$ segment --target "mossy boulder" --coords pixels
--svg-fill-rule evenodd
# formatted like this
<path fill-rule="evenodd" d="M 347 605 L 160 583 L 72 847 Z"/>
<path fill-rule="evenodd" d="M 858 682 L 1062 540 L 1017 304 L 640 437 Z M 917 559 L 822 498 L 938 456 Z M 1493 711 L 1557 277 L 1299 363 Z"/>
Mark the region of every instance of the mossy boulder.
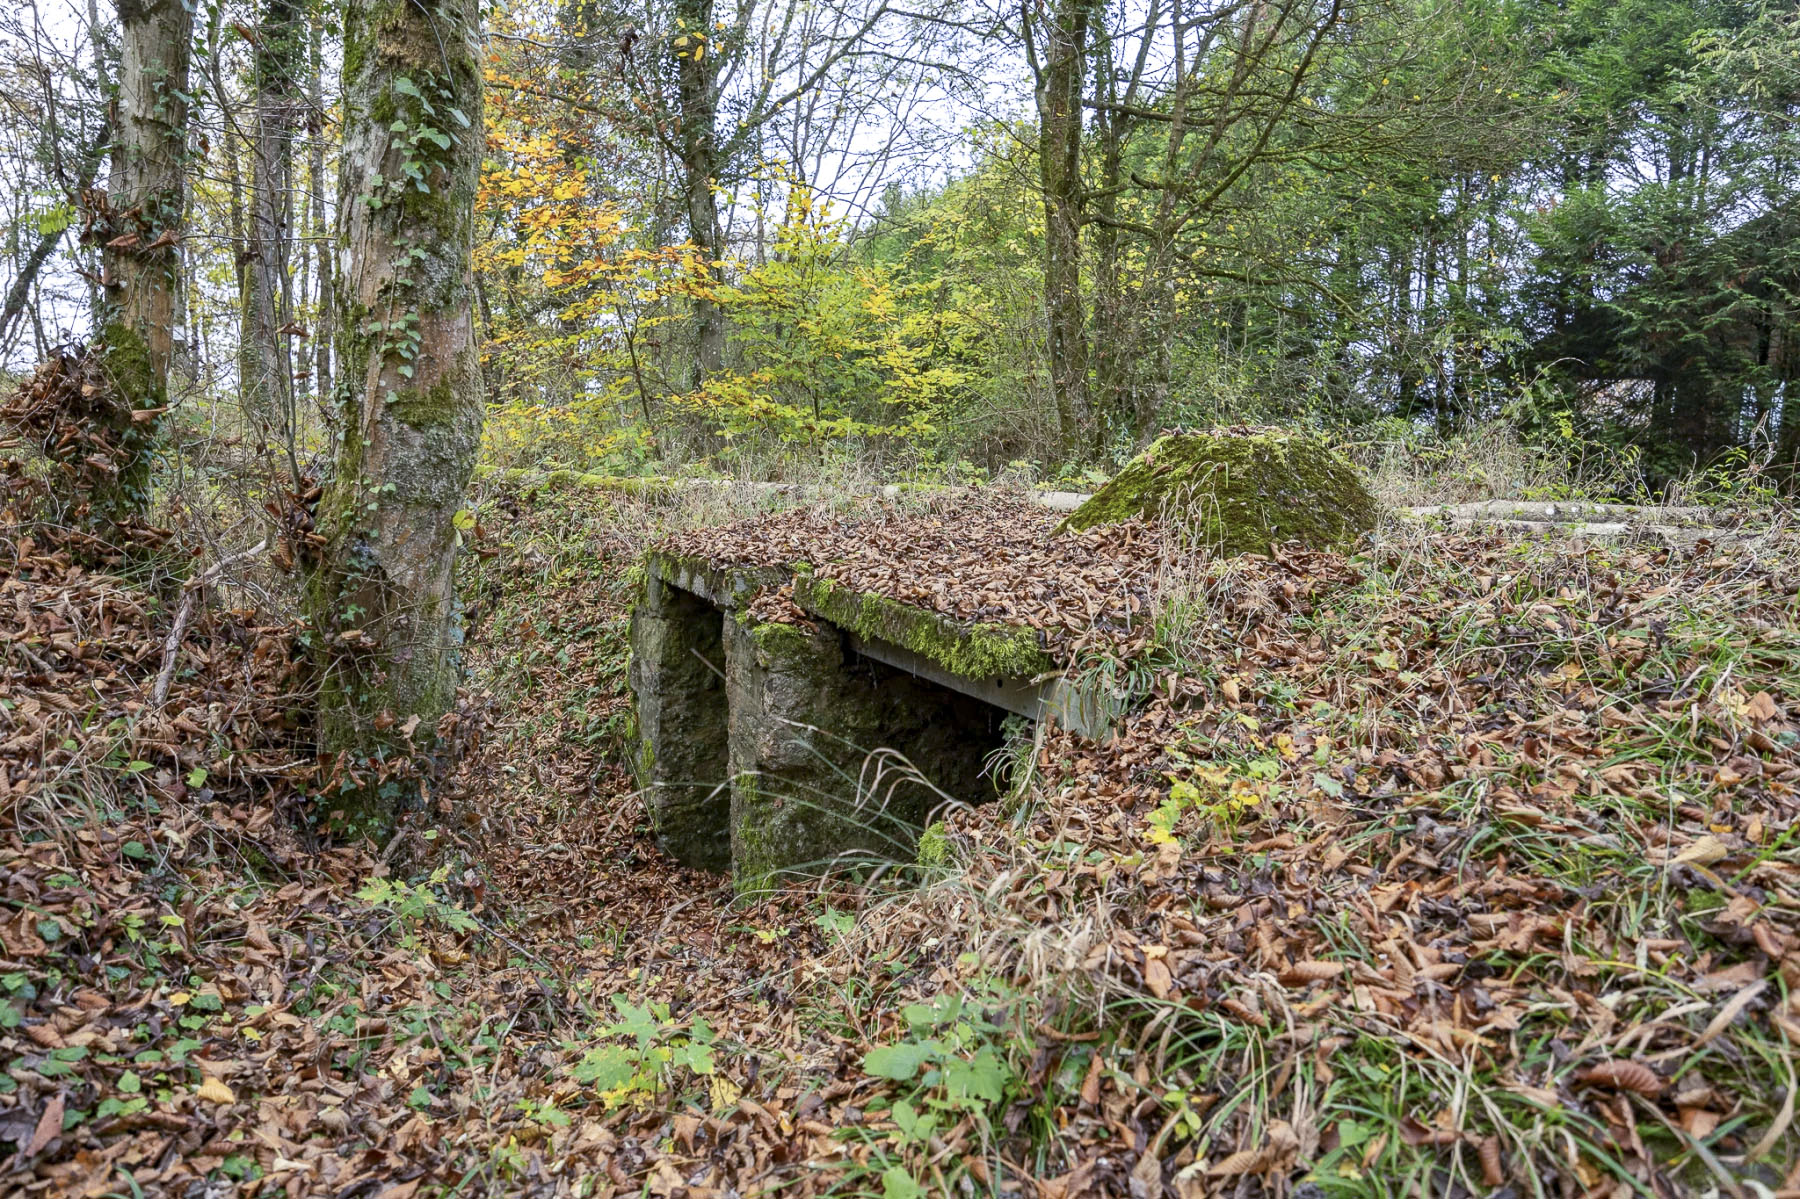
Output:
<path fill-rule="evenodd" d="M 1061 523 L 1062 530 L 1077 531 L 1139 515 L 1189 520 L 1204 542 L 1225 556 L 1268 551 L 1273 543 L 1297 541 L 1313 549 L 1346 548 L 1376 523 L 1377 505 L 1353 467 L 1316 438 L 1272 429 L 1236 429 L 1207 432 L 1168 433 L 1158 439 Z"/>

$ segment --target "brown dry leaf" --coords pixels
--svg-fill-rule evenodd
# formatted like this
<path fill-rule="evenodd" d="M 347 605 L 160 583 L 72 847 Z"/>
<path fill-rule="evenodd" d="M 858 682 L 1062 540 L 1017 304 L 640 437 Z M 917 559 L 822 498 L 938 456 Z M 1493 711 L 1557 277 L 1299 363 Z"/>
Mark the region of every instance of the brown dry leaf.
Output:
<path fill-rule="evenodd" d="M 230 1087 L 216 1077 L 206 1076 L 195 1090 L 196 1096 L 216 1104 L 224 1105 L 234 1103 L 236 1098 Z"/>
<path fill-rule="evenodd" d="M 1711 834 L 1706 834 L 1696 840 L 1679 854 L 1670 860 L 1670 865 L 1684 865 L 1711 866 L 1729 856 L 1730 848 L 1719 838 Z"/>
<path fill-rule="evenodd" d="M 1294 963 L 1280 974 L 1279 978 L 1283 985 L 1291 987 L 1302 987 L 1316 982 L 1334 979 L 1341 975 L 1347 968 L 1346 963 L 1320 960 L 1305 960 Z"/>
<path fill-rule="evenodd" d="M 1104 1067 L 1102 1054 L 1096 1053 L 1092 1058 L 1079 1092 L 1082 1101 L 1089 1105 L 1098 1105 L 1102 1074 Z"/>
<path fill-rule="evenodd" d="M 1255 1172 L 1261 1168 L 1265 1155 L 1263 1150 L 1240 1150 L 1229 1155 L 1207 1169 L 1207 1173 L 1212 1175 L 1233 1176 Z"/>
<path fill-rule="evenodd" d="M 1500 1142 L 1498 1136 L 1490 1135 L 1482 1140 L 1478 1148 L 1478 1153 L 1483 1173 L 1483 1181 L 1487 1187 L 1496 1188 L 1502 1185 L 1506 1178 L 1502 1163 Z"/>
<path fill-rule="evenodd" d="M 1165 999 L 1173 988 L 1172 976 L 1166 963 L 1161 958 L 1152 958 L 1146 961 L 1143 972 L 1146 986 L 1157 999 Z"/>
<path fill-rule="evenodd" d="M 1154 1152 L 1147 1150 L 1140 1155 L 1131 1172 L 1129 1186 L 1133 1199 L 1159 1199 L 1163 1192 L 1160 1160 Z"/>
<path fill-rule="evenodd" d="M 35 1156 L 62 1132 L 65 1103 L 63 1095 L 59 1091 L 47 1104 L 38 1121 L 30 1141 L 25 1149 L 23 1157 L 28 1158 Z"/>
<path fill-rule="evenodd" d="M 1575 1080 L 1579 1082 L 1619 1090 L 1630 1091 L 1649 1097 L 1661 1094 L 1667 1084 L 1651 1068 L 1639 1062 L 1621 1059 L 1615 1059 L 1594 1065 L 1578 1072 Z"/>
<path fill-rule="evenodd" d="M 1087 1192 L 1091 1176 L 1094 1170 L 1094 1162 L 1090 1159 L 1068 1172 L 1055 1178 L 1035 1180 L 1039 1199 L 1076 1199 Z"/>
<path fill-rule="evenodd" d="M 689 1153 L 695 1152 L 694 1139 L 702 1124 L 699 1118 L 691 1114 L 683 1113 L 674 1117 L 672 1123 L 672 1132 L 676 1142 L 683 1145 Z"/>

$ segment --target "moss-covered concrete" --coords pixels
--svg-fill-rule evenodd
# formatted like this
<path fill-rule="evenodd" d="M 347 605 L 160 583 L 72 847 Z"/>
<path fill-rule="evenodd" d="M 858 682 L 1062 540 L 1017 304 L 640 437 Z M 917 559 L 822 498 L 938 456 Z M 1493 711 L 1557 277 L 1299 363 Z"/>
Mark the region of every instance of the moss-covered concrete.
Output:
<path fill-rule="evenodd" d="M 746 605 L 759 590 L 778 586 L 787 580 L 787 572 L 777 568 L 718 563 L 700 556 L 680 555 L 658 550 L 646 551 L 643 563 L 647 575 L 667 582 L 678 588 L 696 593 L 722 606 L 736 608 Z"/>
<path fill-rule="evenodd" d="M 1317 438 L 1275 430 L 1226 430 L 1207 433 L 1174 433 L 1159 438 L 1058 527 L 1075 532 L 1138 515 L 1186 520 L 1205 544 L 1226 556 L 1267 551 L 1273 543 L 1297 541 L 1311 548 L 1347 548 L 1375 525 L 1378 507 L 1354 469 Z"/>
<path fill-rule="evenodd" d="M 1055 669 L 1055 663 L 1039 645 L 1036 631 L 1026 627 L 992 623 L 968 624 L 872 593 L 856 591 L 802 572 L 794 578 L 794 600 L 803 609 L 866 639 L 886 641 L 927 658 L 955 674 L 971 678 L 1029 678 Z"/>
<path fill-rule="evenodd" d="M 987 757 L 1002 743 L 1001 713 L 980 702 L 850 652 L 842 632 L 828 624 L 814 630 L 732 617 L 722 621 L 729 723 L 731 857 L 735 885 L 740 892 L 760 891 L 786 877 L 811 875 L 856 864 L 912 858 L 920 832 L 947 797 L 973 803 L 995 798 L 995 788 L 983 773 Z"/>
<path fill-rule="evenodd" d="M 684 864 L 719 873 L 730 869 L 727 712 L 722 641 L 724 619 L 719 610 L 697 597 L 650 580 L 632 618 L 630 636 L 632 655 L 628 670 L 639 737 L 636 759 L 637 777 L 661 847 Z"/>

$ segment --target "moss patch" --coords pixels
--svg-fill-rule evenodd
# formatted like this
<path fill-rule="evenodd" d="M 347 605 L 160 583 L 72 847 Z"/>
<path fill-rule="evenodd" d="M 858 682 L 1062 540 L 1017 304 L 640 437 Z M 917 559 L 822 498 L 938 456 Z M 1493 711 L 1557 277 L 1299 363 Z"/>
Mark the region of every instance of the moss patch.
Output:
<path fill-rule="evenodd" d="M 1352 467 L 1316 438 L 1274 430 L 1168 434 L 1156 441 L 1058 527 L 1073 532 L 1139 515 L 1165 517 L 1177 511 L 1194 522 L 1206 542 L 1227 556 L 1268 550 L 1273 542 L 1298 541 L 1312 548 L 1347 548 L 1376 523 L 1377 505 Z"/>
<path fill-rule="evenodd" d="M 646 552 L 643 561 L 645 570 L 679 589 L 694 592 L 721 606 L 734 608 L 746 603 L 761 588 L 778 586 L 785 581 L 786 573 L 776 568 L 718 564 L 705 557 L 681 555 L 653 549 Z"/>
<path fill-rule="evenodd" d="M 501 468 L 483 465 L 476 469 L 474 479 L 524 487 L 584 488 L 646 498 L 674 495 L 682 485 L 682 481 L 658 476 L 618 476 L 564 469 L 544 471 L 514 468 Z"/>
<path fill-rule="evenodd" d="M 398 419 L 415 429 L 424 430 L 453 422 L 461 410 L 461 401 L 450 379 L 444 377 L 428 388 L 410 388 L 396 392 L 389 402 L 393 413 Z"/>
<path fill-rule="evenodd" d="M 966 624 L 871 593 L 853 591 L 801 573 L 794 580 L 794 601 L 806 611 L 868 639 L 885 641 L 920 654 L 956 674 L 968 678 L 1029 678 L 1055 669 L 1055 663 L 1039 646 L 1036 631 L 1020 626 L 1000 624 Z"/>
<path fill-rule="evenodd" d="M 794 625 L 776 622 L 754 624 L 749 619 L 747 611 L 740 611 L 736 618 L 747 627 L 760 648 L 767 652 L 781 652 L 784 647 L 790 652 L 804 644 L 812 634 Z"/>

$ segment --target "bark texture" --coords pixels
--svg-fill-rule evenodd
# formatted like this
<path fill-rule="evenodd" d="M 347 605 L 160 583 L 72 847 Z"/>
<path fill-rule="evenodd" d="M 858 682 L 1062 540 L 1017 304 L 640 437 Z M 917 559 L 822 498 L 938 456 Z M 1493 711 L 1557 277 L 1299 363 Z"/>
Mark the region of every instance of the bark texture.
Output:
<path fill-rule="evenodd" d="M 176 314 L 180 238 L 184 216 L 189 67 L 193 14 L 180 0 L 120 0 L 118 11 L 122 33 L 116 133 L 106 197 L 110 229 L 103 253 L 104 300 L 99 335 L 107 375 L 121 397 L 123 412 L 159 410 L 166 405 L 168 372 Z M 95 516 L 118 522 L 142 514 L 148 505 L 151 458 L 158 421 L 135 418 L 114 432 L 123 451 L 115 484 L 91 496 Z"/>
<path fill-rule="evenodd" d="M 714 28 L 712 0 L 677 0 L 675 11 L 678 27 L 684 31 L 684 44 L 675 47 L 680 118 L 679 146 L 689 238 L 710 264 L 722 258 L 723 238 L 715 192 L 720 161 L 717 128 L 720 56 L 707 38 Z M 696 343 L 693 385 L 697 386 L 723 365 L 728 328 L 725 311 L 707 295 L 695 297 Z M 708 266 L 708 281 L 718 283 L 717 267 Z"/>
<path fill-rule="evenodd" d="M 244 326 L 240 357 L 240 385 L 247 416 L 260 438 L 279 441 L 291 454 L 294 423 L 294 371 L 285 328 L 291 311 L 288 276 L 288 254 L 291 237 L 293 181 L 292 144 L 300 110 L 300 75 L 305 33 L 297 0 L 267 0 L 252 63 L 255 89 L 255 132 L 252 150 L 250 215 L 243 301 Z"/>
<path fill-rule="evenodd" d="M 472 314 L 473 203 L 482 151 L 479 10 L 473 0 L 451 0 L 429 7 L 412 0 L 354 0 L 345 7 L 345 125 L 341 187 L 346 275 L 337 290 L 340 438 L 336 469 L 318 508 L 319 529 L 328 540 L 309 582 L 308 603 L 322 662 L 319 747 L 340 764 L 338 785 L 322 798 L 324 811 L 344 830 L 384 839 L 424 788 L 409 771 L 438 753 L 439 721 L 451 706 L 461 667 L 461 633 L 453 586 L 459 535 L 455 521 L 474 466 L 482 419 L 481 367 Z"/>
<path fill-rule="evenodd" d="M 318 289 L 313 332 L 313 387 L 315 396 L 323 403 L 332 393 L 332 346 L 333 342 L 335 265 L 326 222 L 326 185 L 322 115 L 325 111 L 323 89 L 324 66 L 322 27 L 315 21 L 310 28 L 309 99 L 308 130 L 310 137 L 308 180 L 312 218 L 311 238 Z"/>
<path fill-rule="evenodd" d="M 1063 456 L 1070 460 L 1081 459 L 1092 447 L 1085 445 L 1090 423 L 1087 346 L 1081 283 L 1082 183 L 1080 173 L 1083 92 L 1093 0 L 1058 0 L 1042 25 L 1042 59 L 1036 64 L 1040 178 L 1045 214 L 1045 294 L 1050 381 L 1057 410 Z"/>

